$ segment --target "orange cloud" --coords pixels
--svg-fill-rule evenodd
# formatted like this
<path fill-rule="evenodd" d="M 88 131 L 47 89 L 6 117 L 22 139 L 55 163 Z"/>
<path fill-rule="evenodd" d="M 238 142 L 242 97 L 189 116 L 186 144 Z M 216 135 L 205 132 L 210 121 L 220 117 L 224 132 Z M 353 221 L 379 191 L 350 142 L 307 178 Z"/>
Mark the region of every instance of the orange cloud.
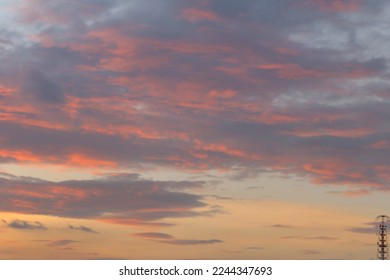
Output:
<path fill-rule="evenodd" d="M 339 160 L 329 159 L 323 159 L 322 161 L 309 163 L 303 165 L 303 170 L 312 176 L 312 182 L 316 184 L 336 184 L 350 186 L 360 186 L 365 187 L 369 186 L 375 189 L 381 189 L 382 183 L 377 180 L 370 178 L 366 175 L 367 170 L 365 166 L 361 166 L 357 165 L 353 166 L 349 160 L 344 159 L 340 158 Z M 352 192 L 347 192 L 348 196 L 353 196 L 356 191 Z M 364 190 L 355 194 L 357 195 L 366 194 Z M 385 178 L 378 174 L 381 178 Z"/>
<path fill-rule="evenodd" d="M 13 207 L 22 209 L 24 210 L 20 213 L 29 213 L 29 211 L 32 211 L 37 210 L 37 205 L 33 202 L 25 200 L 11 199 L 9 203 L 13 205 Z M 18 211 L 14 211 L 17 213 L 18 213 Z"/>
<path fill-rule="evenodd" d="M 6 86 L 2 84 L 0 84 L 0 95 L 5 96 L 9 96 L 13 94 L 16 90 L 15 88 Z"/>
<path fill-rule="evenodd" d="M 219 152 L 224 154 L 227 155 L 235 157 L 241 157 L 255 160 L 259 160 L 260 158 L 254 154 L 250 154 L 242 150 L 234 149 L 222 144 L 207 144 L 201 147 L 202 150 L 208 152 Z"/>
<path fill-rule="evenodd" d="M 291 80 L 309 78 L 320 77 L 324 76 L 324 72 L 320 70 L 312 69 L 305 69 L 298 65 L 294 64 L 280 64 L 276 63 L 278 64 L 263 64 L 257 67 L 260 69 L 268 70 L 272 70 L 276 71 L 278 77 L 286 79 L 293 79 Z"/>
<path fill-rule="evenodd" d="M 301 137 L 310 137 L 323 136 L 346 137 L 361 137 L 371 135 L 375 133 L 375 129 L 367 127 L 347 128 L 324 128 L 318 129 L 310 127 L 310 129 L 306 129 L 302 128 L 296 129 L 292 132 L 285 133 L 295 135 Z"/>
<path fill-rule="evenodd" d="M 37 163 L 41 163 L 42 161 L 42 157 L 31 152 L 32 151 L 22 150 L 0 150 L 0 157 L 7 158 L 11 158 L 18 161 L 23 162 Z"/>
<path fill-rule="evenodd" d="M 276 47 L 275 50 L 278 53 L 285 55 L 297 55 L 299 54 L 299 50 L 291 48 L 283 47 Z"/>
<path fill-rule="evenodd" d="M 62 186 L 50 186 L 52 187 L 48 187 L 49 192 L 54 196 L 56 197 L 60 196 L 62 197 L 66 197 L 71 198 L 69 197 L 81 198 L 85 198 L 89 195 L 98 195 L 98 192 L 95 190 L 91 192 L 91 191 L 84 190 L 78 189 L 74 189 Z"/>
<path fill-rule="evenodd" d="M 238 94 L 238 92 L 234 90 L 212 90 L 208 92 L 209 97 L 215 98 L 219 98 L 228 99 L 234 97 Z"/>
<path fill-rule="evenodd" d="M 371 193 L 367 190 L 361 189 L 359 190 L 353 190 L 344 192 L 343 194 L 348 197 L 358 197 L 368 195 Z"/>
<path fill-rule="evenodd" d="M 369 146 L 370 148 L 377 149 L 386 149 L 390 148 L 390 142 L 385 140 L 381 141 L 379 141 L 374 143 Z"/>

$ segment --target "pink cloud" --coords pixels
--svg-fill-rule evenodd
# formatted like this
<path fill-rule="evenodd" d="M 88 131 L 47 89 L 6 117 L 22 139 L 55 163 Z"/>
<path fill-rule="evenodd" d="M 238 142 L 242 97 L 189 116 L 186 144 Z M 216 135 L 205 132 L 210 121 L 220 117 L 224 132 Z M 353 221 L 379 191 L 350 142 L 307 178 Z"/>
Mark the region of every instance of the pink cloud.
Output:
<path fill-rule="evenodd" d="M 367 190 L 363 189 L 359 189 L 361 190 L 353 190 L 345 192 L 343 194 L 348 197 L 356 197 L 365 196 L 371 194 L 371 192 Z"/>
<path fill-rule="evenodd" d="M 208 10 L 204 10 L 195 8 L 188 8 L 182 11 L 182 15 L 184 19 L 191 22 L 204 21 L 217 21 L 221 19 L 213 12 Z"/>
<path fill-rule="evenodd" d="M 326 12 L 355 12 L 360 10 L 361 8 L 361 1 L 359 0 L 310 0 L 306 0 L 305 3 L 307 5 L 314 6 Z"/>
<path fill-rule="evenodd" d="M 390 142 L 385 140 L 381 140 L 383 141 L 379 141 L 374 143 L 369 146 L 370 148 L 377 149 L 389 149 L 390 147 Z"/>

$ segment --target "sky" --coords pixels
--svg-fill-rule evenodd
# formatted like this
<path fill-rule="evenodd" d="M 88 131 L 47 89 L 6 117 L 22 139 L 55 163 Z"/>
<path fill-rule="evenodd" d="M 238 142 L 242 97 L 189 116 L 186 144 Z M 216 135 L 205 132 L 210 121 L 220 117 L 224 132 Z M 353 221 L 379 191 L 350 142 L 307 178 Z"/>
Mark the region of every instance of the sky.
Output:
<path fill-rule="evenodd" d="M 186 0 L 77 0 L 0 0 L 0 259 L 376 259 L 375 216 L 390 214 L 390 71 L 388 64 L 390 57 L 390 2 L 382 0 Z"/>

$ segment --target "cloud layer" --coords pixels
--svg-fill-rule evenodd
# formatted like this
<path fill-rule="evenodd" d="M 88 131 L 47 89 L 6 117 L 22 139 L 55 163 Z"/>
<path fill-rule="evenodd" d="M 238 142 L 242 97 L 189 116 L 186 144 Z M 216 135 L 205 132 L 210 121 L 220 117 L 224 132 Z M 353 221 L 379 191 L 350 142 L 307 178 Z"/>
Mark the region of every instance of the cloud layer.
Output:
<path fill-rule="evenodd" d="M 367 192 L 388 187 L 390 135 L 388 123 L 389 111 L 388 30 L 379 26 L 386 26 L 389 4 L 385 1 L 305 1 L 252 1 L 238 2 L 228 0 L 188 1 L 166 0 L 151 4 L 143 1 L 81 1 L 71 4 L 62 0 L 49 1 L 26 0 L 9 7 L 14 12 L 8 16 L 9 24 L 0 29 L 0 162 L 70 165 L 82 167 L 169 168 L 189 170 L 217 169 L 245 174 L 269 171 L 282 172 L 310 178 L 316 183 L 343 185 L 362 188 Z"/>
<path fill-rule="evenodd" d="M 201 195 L 187 193 L 191 189 L 202 188 L 202 182 L 172 181 L 158 181 L 144 180 L 136 174 L 126 174 L 112 175 L 95 180 L 52 182 L 33 178 L 19 177 L 4 174 L 0 179 L 0 211 L 28 214 L 50 215 L 60 217 L 94 219 L 112 223 L 127 224 L 151 224 L 155 221 L 170 218 L 192 217 L 212 214 L 215 209 L 205 210 L 208 206 Z M 8 226 L 21 229 L 46 229 L 40 222 L 33 223 L 17 220 L 12 222 Z M 68 225 L 70 229 L 93 233 L 97 233 L 89 227 Z"/>

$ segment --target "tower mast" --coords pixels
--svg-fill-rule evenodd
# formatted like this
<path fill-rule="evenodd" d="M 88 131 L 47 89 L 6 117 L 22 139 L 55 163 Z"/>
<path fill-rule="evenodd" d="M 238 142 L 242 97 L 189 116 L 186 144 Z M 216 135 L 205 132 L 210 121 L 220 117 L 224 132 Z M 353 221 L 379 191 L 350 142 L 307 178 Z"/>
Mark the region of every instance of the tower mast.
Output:
<path fill-rule="evenodd" d="M 389 255 L 388 251 L 388 247 L 387 234 L 390 217 L 389 217 L 385 215 L 379 215 L 381 216 L 377 216 L 376 220 L 377 230 L 378 241 L 377 242 L 377 256 L 379 260 L 384 260 L 388 259 Z"/>

